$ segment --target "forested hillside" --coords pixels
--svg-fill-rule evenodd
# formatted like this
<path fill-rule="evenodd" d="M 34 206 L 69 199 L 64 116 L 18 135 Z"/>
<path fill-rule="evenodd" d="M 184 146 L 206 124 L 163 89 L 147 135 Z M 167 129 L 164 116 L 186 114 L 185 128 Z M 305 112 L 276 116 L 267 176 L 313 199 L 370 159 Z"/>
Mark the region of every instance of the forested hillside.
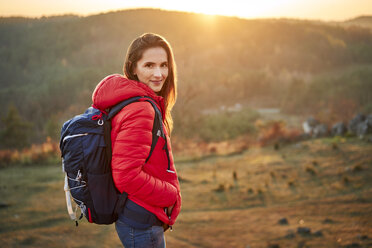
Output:
<path fill-rule="evenodd" d="M 347 118 L 356 111 L 372 112 L 372 34 L 370 30 L 356 25 L 339 25 L 317 22 L 282 19 L 270 19 L 248 20 L 229 17 L 217 17 L 188 13 L 143 9 L 114 12 L 85 17 L 65 16 L 35 19 L 19 18 L 0 18 L 0 103 L 3 109 L 0 114 L 2 120 L 0 128 L 3 134 L 7 132 L 6 120 L 13 120 L 10 115 L 16 116 L 21 128 L 27 126 L 29 142 L 41 142 L 47 135 L 57 139 L 60 126 L 65 120 L 81 112 L 91 104 L 91 93 L 98 82 L 108 74 L 121 73 L 127 47 L 133 39 L 145 32 L 154 32 L 163 35 L 173 46 L 179 74 L 179 98 L 174 110 L 175 126 L 174 136 L 183 137 L 198 137 L 196 130 L 205 130 L 210 125 L 202 111 L 240 104 L 249 116 L 245 120 L 255 119 L 248 107 L 276 107 L 287 113 L 306 115 L 322 111 L 334 113 L 332 118 Z"/>

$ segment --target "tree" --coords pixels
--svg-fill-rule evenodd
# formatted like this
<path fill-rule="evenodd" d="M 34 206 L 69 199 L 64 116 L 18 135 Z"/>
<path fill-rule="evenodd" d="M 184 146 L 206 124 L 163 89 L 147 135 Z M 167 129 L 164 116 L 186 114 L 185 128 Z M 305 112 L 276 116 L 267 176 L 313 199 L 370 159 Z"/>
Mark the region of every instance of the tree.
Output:
<path fill-rule="evenodd" d="M 47 135 L 48 138 L 49 136 L 52 140 L 57 141 L 59 140 L 60 134 L 61 126 L 58 122 L 56 116 L 52 116 L 47 122 L 45 126 L 45 131 Z"/>
<path fill-rule="evenodd" d="M 8 109 L 8 113 L 2 120 L 4 128 L 0 134 L 1 140 L 1 147 L 9 149 L 21 149 L 31 144 L 29 140 L 31 129 L 31 123 L 23 120 L 19 114 L 18 110 L 12 103 Z"/>

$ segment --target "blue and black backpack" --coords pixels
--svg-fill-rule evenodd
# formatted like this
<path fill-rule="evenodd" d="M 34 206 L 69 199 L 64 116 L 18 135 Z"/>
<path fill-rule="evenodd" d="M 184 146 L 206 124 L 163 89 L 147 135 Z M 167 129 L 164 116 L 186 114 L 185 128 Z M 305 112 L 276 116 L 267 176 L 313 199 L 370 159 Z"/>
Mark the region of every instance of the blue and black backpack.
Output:
<path fill-rule="evenodd" d="M 116 188 L 113 182 L 111 167 L 111 119 L 123 108 L 129 104 L 138 101 L 147 101 L 151 103 L 155 110 L 155 116 L 152 133 L 152 143 L 149 155 L 146 160 L 146 163 L 151 156 L 160 135 L 165 138 L 162 122 L 162 116 L 160 111 L 154 102 L 150 97 L 138 96 L 126 100 L 112 107 L 107 113 L 93 107 L 88 108 L 83 114 L 74 117 L 63 124 L 61 132 L 60 147 L 62 158 L 62 168 L 65 173 L 65 183 L 64 188 L 66 195 L 66 199 L 68 212 L 71 218 L 78 226 L 78 219 L 76 215 L 78 206 L 81 210 L 80 220 L 84 215 L 89 222 L 99 224 L 111 224 L 116 221 L 120 212 L 124 208 L 127 197 L 127 192 L 120 193 Z M 77 205 L 73 210 L 71 197 Z"/>

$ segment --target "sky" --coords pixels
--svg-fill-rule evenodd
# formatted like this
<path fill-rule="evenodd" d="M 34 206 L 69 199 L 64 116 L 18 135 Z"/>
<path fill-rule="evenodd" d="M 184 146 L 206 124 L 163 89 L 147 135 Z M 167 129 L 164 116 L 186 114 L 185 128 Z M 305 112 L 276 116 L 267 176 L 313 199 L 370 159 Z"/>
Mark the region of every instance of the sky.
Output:
<path fill-rule="evenodd" d="M 233 16 L 244 18 L 285 18 L 308 19 L 328 21 L 341 21 L 353 18 L 362 15 L 372 15 L 372 0 L 235 0 L 221 1 L 217 0 L 213 1 L 207 0 L 184 0 L 180 1 L 176 0 L 11 0 L 0 0 L 0 16 L 16 16 L 37 17 L 54 15 L 75 14 L 84 16 L 99 13 L 131 8 L 156 8 L 210 14 Z"/>

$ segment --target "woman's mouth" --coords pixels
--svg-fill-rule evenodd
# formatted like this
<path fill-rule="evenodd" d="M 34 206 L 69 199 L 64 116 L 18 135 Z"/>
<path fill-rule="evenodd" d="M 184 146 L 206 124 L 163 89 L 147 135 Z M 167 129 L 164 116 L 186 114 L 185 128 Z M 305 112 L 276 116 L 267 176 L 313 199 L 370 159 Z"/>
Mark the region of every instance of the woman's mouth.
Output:
<path fill-rule="evenodd" d="M 156 80 L 158 81 L 152 80 L 151 79 L 151 83 L 156 84 L 157 85 L 162 83 L 162 80 Z"/>

